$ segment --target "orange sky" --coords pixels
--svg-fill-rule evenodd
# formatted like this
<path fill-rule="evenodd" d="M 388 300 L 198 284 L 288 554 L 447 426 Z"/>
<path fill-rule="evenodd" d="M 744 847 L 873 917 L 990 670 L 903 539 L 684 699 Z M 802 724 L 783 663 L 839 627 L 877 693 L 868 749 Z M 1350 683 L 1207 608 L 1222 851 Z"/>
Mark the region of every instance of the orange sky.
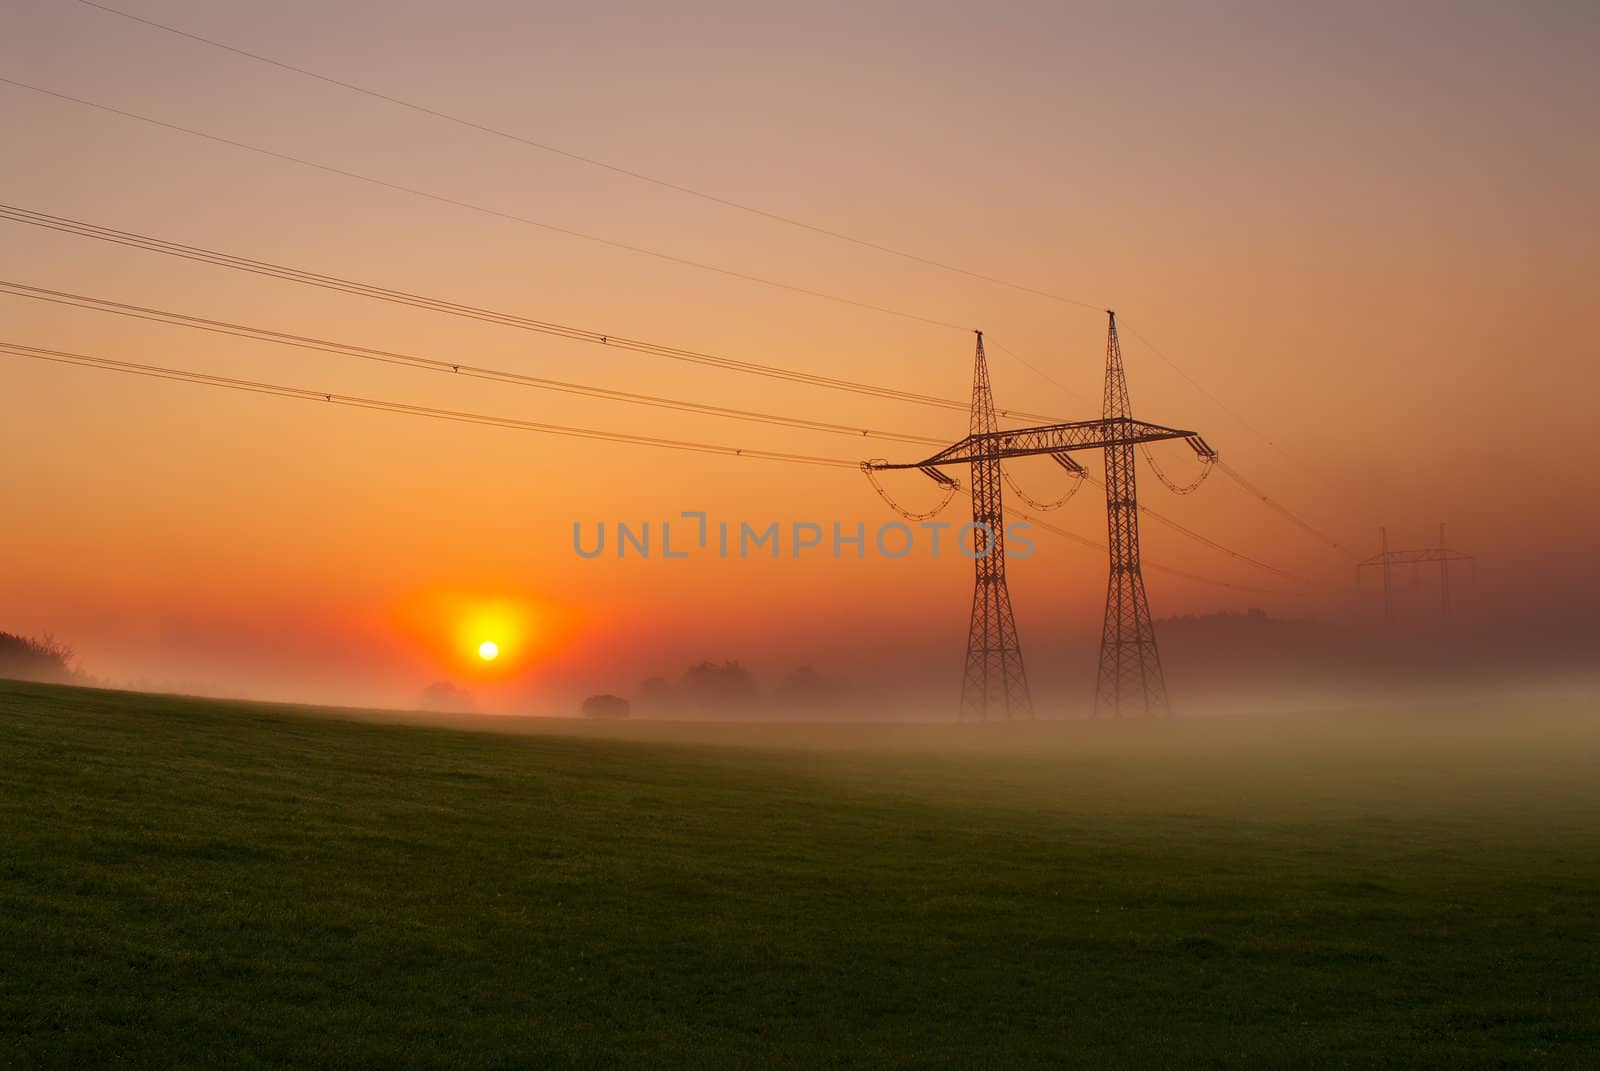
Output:
<path fill-rule="evenodd" d="M 1600 30 L 1594 5 L 1232 8 L 895 5 L 594 4 L 232 5 L 128 0 L 129 11 L 581 153 L 899 248 L 1119 310 L 1136 413 L 1200 430 L 1240 472 L 1364 555 L 1384 523 L 1396 544 L 1425 544 L 1445 519 L 1457 544 L 1482 553 L 1482 591 L 1502 603 L 1596 592 L 1595 345 Z M 413 420 L 3 358 L 1 629 L 63 636 L 105 677 L 277 695 L 407 704 L 429 680 L 456 679 L 497 709 L 543 708 L 706 658 L 740 657 L 771 676 L 801 661 L 852 672 L 958 676 L 972 572 L 962 560 L 582 561 L 571 550 L 572 523 L 660 520 L 694 508 L 733 522 L 893 520 L 860 474 Z M 958 398 L 970 390 L 972 326 L 986 329 L 998 402 L 1075 418 L 1097 415 L 1104 315 L 882 255 L 441 122 L 71 3 L 21 0 L 0 13 L 0 75 L 497 210 L 964 326 L 936 327 L 652 259 L 277 161 L 0 84 L 7 153 L 0 202 L 393 287 L 718 354 Z M 426 313 L 0 222 L 0 278 L 191 314 L 562 379 L 955 439 L 964 416 L 673 363 Z M 1 296 L 7 341 L 527 419 L 844 458 L 917 456 L 921 449 L 648 409 L 404 370 Z M 1254 593 L 1148 572 L 1156 615 L 1262 606 L 1275 613 L 1348 614 L 1351 563 L 1219 478 L 1179 500 L 1142 473 L 1146 502 L 1183 523 L 1316 583 L 1316 595 Z M 1100 616 L 1106 563 L 1097 552 L 1039 532 L 1036 557 L 1011 568 L 1019 626 L 1034 675 L 1066 687 Z M 1146 522 L 1148 560 L 1240 585 L 1279 590 L 1283 581 Z M 461 658 L 462 620 L 495 606 L 524 633 L 491 668 Z M 1103 505 L 1089 488 L 1053 519 L 1088 538 L 1104 539 Z M 1057 477 L 1047 465 L 1016 467 L 1036 497 L 1050 497 Z M 891 484 L 919 505 L 933 488 L 914 474 Z M 1142 343 L 1149 337 L 1204 393 Z"/>

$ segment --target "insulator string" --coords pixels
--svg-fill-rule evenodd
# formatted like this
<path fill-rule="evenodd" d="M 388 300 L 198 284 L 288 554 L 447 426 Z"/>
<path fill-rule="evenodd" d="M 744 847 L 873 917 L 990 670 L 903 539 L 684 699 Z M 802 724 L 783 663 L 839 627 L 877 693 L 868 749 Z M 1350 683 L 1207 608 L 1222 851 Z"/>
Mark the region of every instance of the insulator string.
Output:
<path fill-rule="evenodd" d="M 1140 448 L 1150 468 L 1160 481 L 1173 493 L 1179 495 L 1186 495 L 1195 491 L 1209 476 L 1217 460 L 1217 454 L 1201 455 L 1201 468 L 1194 480 L 1188 484 L 1180 485 L 1170 478 L 1156 460 L 1148 444 L 1141 444 Z"/>
<path fill-rule="evenodd" d="M 943 497 L 937 506 L 928 511 L 919 513 L 907 510 L 896 501 L 881 484 L 869 462 L 861 464 L 861 469 L 876 492 L 892 510 L 907 520 L 914 521 L 922 521 L 930 519 L 942 512 L 950 503 L 960 486 L 953 481 L 945 485 Z"/>
<path fill-rule="evenodd" d="M 1003 465 L 999 468 L 1003 479 L 1014 495 L 1029 507 L 1035 510 L 1047 512 L 1061 508 L 1076 494 L 1083 484 L 1086 473 L 1081 470 L 1077 472 L 1068 489 L 1060 499 L 1047 503 L 1036 500 L 1023 491 Z"/>

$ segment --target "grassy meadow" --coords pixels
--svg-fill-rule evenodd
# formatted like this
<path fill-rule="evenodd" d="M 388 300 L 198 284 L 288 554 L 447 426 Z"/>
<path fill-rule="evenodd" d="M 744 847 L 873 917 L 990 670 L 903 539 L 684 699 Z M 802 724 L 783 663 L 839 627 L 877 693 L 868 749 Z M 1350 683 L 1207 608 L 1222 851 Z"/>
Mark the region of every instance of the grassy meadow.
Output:
<path fill-rule="evenodd" d="M 827 727 L 503 722 L 500 733 L 381 723 L 375 715 L 0 682 L 0 1067 L 1238 1068 L 1600 1068 L 1600 708 L 1576 700 L 1172 722 Z"/>

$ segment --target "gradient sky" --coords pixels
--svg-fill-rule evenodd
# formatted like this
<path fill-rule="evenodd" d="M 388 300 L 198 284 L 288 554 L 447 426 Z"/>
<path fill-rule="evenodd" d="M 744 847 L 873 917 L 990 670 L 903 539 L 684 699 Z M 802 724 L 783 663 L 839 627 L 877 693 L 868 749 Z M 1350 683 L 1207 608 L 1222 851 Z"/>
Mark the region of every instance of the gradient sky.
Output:
<path fill-rule="evenodd" d="M 970 389 L 973 326 L 986 329 L 998 402 L 1080 419 L 1098 411 L 1106 304 L 1118 308 L 1136 413 L 1201 431 L 1241 473 L 1363 556 L 1386 524 L 1395 545 L 1427 545 L 1444 519 L 1457 545 L 1479 552 L 1482 613 L 1561 599 L 1596 606 L 1595 294 L 1600 176 L 1600 10 L 1592 4 L 1249 5 L 839 4 L 214 3 L 126 0 L 136 14 L 664 179 L 1086 302 L 1070 306 L 875 253 L 423 116 L 64 0 L 12 0 L 0 14 L 0 76 L 575 230 L 965 326 L 933 326 L 644 257 L 256 155 L 0 84 L 5 203 L 453 300 L 729 356 L 960 398 Z M 656 521 L 690 508 L 753 523 L 893 520 L 859 473 L 603 444 L 313 405 L 2 358 L 0 629 L 61 635 L 105 678 L 277 696 L 408 704 L 428 680 L 456 679 L 494 709 L 550 709 L 706 658 L 740 658 L 770 677 L 795 664 L 954 688 L 970 599 L 971 567 L 962 559 L 582 562 L 571 551 L 572 522 Z M 303 334 L 646 392 L 957 439 L 963 415 L 781 384 L 415 311 L 0 222 L 4 279 Z M 6 341 L 527 419 L 845 458 L 918 455 L 918 449 L 459 380 L 2 297 Z M 1156 616 L 1260 606 L 1282 614 L 1370 614 L 1347 559 L 1218 477 L 1181 500 L 1143 473 L 1146 502 L 1187 525 L 1314 582 L 1312 594 L 1146 521 L 1146 559 L 1262 592 L 1147 572 Z M 1040 532 L 1035 557 L 1010 569 L 1020 632 L 1039 690 L 1081 691 L 1104 594 L 1103 554 Z M 473 666 L 460 649 L 479 614 L 518 639 L 492 671 Z M 1104 505 L 1089 488 L 1052 519 L 1092 539 L 1104 539 Z M 1058 485 L 1050 466 L 1017 466 L 1036 498 Z M 914 474 L 890 484 L 920 506 L 933 488 Z M 1186 450 L 1159 453 L 1187 474 Z"/>

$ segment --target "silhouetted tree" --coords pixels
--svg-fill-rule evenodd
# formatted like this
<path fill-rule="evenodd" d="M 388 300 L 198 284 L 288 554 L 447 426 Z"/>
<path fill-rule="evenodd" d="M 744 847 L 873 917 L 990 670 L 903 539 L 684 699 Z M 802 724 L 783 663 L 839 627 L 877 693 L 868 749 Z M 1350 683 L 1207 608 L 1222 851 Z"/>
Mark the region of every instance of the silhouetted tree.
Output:
<path fill-rule="evenodd" d="M 611 694 L 598 694 L 586 698 L 581 705 L 581 711 L 585 717 L 600 719 L 624 719 L 629 716 L 631 705 L 627 699 Z"/>
<path fill-rule="evenodd" d="M 640 709 L 652 713 L 671 713 L 682 707 L 683 697 L 676 688 L 663 677 L 656 676 L 648 678 L 641 683 L 637 703 Z"/>
<path fill-rule="evenodd" d="M 721 664 L 705 661 L 689 669 L 685 674 L 682 685 L 682 692 L 700 708 L 725 709 L 754 704 L 759 698 L 759 690 L 750 672 L 737 661 L 726 661 Z"/>
<path fill-rule="evenodd" d="M 845 689 L 841 682 L 828 678 L 810 666 L 801 666 L 788 673 L 776 688 L 775 699 L 778 707 L 791 711 L 814 711 L 831 710 L 839 706 L 844 696 Z"/>
<path fill-rule="evenodd" d="M 427 686 L 423 691 L 421 699 L 421 708 L 430 711 L 448 713 L 472 713 L 475 709 L 475 704 L 471 693 L 448 681 L 437 681 Z"/>
<path fill-rule="evenodd" d="M 0 677 L 54 683 L 69 683 L 79 679 L 80 675 L 73 663 L 73 653 L 70 648 L 47 633 L 41 640 L 0 632 Z"/>

